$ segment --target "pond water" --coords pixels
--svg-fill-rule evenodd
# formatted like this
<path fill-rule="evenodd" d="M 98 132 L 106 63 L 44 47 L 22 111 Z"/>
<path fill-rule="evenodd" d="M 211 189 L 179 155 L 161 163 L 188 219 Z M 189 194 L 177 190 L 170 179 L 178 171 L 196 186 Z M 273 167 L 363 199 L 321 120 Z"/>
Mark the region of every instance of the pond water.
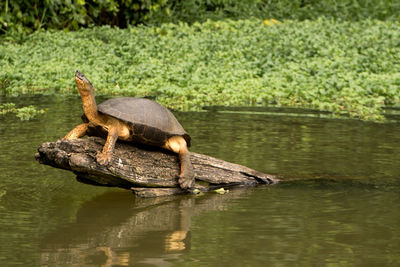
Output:
<path fill-rule="evenodd" d="M 267 113 L 221 112 L 175 113 L 178 119 L 193 138 L 192 150 L 251 167 L 262 172 L 279 175 L 283 181 L 279 185 L 232 190 L 226 195 L 211 193 L 200 196 L 186 196 L 151 199 L 137 199 L 130 192 L 119 189 L 97 187 L 79 183 L 71 173 L 38 164 L 33 158 L 37 148 L 44 141 L 54 141 L 63 136 L 79 122 L 81 113 L 80 99 L 76 97 L 64 98 L 41 96 L 21 98 L 0 98 L 1 102 L 13 102 L 36 105 L 40 108 L 47 108 L 48 112 L 37 120 L 22 122 L 11 116 L 0 116 L 0 266 L 245 266 L 395 266 L 400 264 L 400 123 L 392 122 L 383 124 L 309 117 L 302 114 L 295 116 L 278 116 Z"/>

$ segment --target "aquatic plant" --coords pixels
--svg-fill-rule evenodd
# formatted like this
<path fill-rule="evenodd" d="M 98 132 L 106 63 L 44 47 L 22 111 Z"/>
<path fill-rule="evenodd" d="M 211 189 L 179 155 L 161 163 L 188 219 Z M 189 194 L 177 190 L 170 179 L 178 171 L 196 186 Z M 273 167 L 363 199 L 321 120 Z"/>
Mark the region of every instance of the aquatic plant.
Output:
<path fill-rule="evenodd" d="M 0 105 L 0 115 L 4 115 L 9 113 L 13 113 L 21 120 L 30 120 L 34 118 L 38 115 L 43 114 L 47 111 L 40 109 L 39 110 L 34 106 L 32 105 L 19 108 L 16 108 L 15 104 L 13 103 L 6 103 Z"/>
<path fill-rule="evenodd" d="M 285 21 L 273 23 L 255 19 L 234 21 L 228 20 L 189 24 L 165 24 L 159 27 L 140 26 L 122 30 L 108 27 L 98 27 L 72 32 L 37 32 L 29 36 L 28 40 L 19 44 L 11 41 L 3 40 L 0 44 L 0 89 L 4 95 L 16 95 L 25 93 L 66 94 L 77 93 L 73 78 L 76 68 L 84 72 L 97 89 L 99 95 L 151 96 L 170 108 L 181 110 L 200 110 L 204 106 L 218 105 L 229 106 L 265 106 L 269 105 L 317 109 L 367 120 L 382 120 L 381 107 L 400 103 L 400 22 L 385 22 L 373 20 L 365 20 L 357 22 L 336 21 L 328 19 L 319 19 L 315 21 Z"/>

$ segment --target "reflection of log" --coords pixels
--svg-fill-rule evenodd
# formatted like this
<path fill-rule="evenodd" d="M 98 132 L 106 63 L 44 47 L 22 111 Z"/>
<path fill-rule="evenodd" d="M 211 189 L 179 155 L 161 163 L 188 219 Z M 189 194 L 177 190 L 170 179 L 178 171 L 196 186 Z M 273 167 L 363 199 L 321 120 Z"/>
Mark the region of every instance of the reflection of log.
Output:
<path fill-rule="evenodd" d="M 88 183 L 107 186 L 115 186 L 133 190 L 138 196 L 149 197 L 165 195 L 180 194 L 187 192 L 178 188 L 177 177 L 179 171 L 179 159 L 177 155 L 169 152 L 147 147 L 136 147 L 126 143 L 118 142 L 115 149 L 112 161 L 108 166 L 102 166 L 96 163 L 95 157 L 97 152 L 101 150 L 105 140 L 98 137 L 90 137 L 85 139 L 69 140 L 62 140 L 55 142 L 42 144 L 39 148 L 36 157 L 40 163 L 72 171 L 77 174 L 78 180 Z M 208 156 L 191 152 L 191 160 L 195 170 L 196 182 L 196 188 L 202 191 L 208 191 L 216 188 L 240 185 L 245 186 L 254 186 L 260 184 L 275 184 L 278 180 L 274 177 L 248 168 L 243 166 L 227 162 Z"/>
<path fill-rule="evenodd" d="M 41 266 L 143 266 L 146 262 L 151 266 L 170 266 L 173 260 L 181 259 L 183 254 L 191 250 L 192 235 L 191 231 L 192 217 L 211 211 L 228 209 L 232 201 L 244 197 L 249 197 L 251 192 L 244 190 L 235 190 L 226 195 L 213 194 L 207 194 L 200 196 L 185 198 L 168 197 L 147 199 L 133 199 L 128 195 L 118 191 L 111 191 L 98 196 L 82 204 L 74 215 L 75 220 L 68 224 L 64 224 L 44 235 L 39 246 L 41 255 L 40 260 Z M 158 259 L 158 264 L 154 264 L 154 259 Z M 211 238 L 209 232 L 205 238 Z"/>

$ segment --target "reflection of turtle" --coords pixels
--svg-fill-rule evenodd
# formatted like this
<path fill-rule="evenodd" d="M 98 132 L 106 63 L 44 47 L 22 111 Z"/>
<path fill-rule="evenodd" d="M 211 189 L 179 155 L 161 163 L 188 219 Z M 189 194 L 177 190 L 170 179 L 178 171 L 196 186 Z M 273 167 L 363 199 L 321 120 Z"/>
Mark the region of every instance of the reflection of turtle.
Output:
<path fill-rule="evenodd" d="M 76 70 L 75 81 L 82 99 L 84 114 L 84 123 L 77 126 L 63 138 L 68 139 L 75 139 L 83 136 L 87 134 L 89 130 L 96 132 L 99 127 L 102 132 L 107 133 L 107 140 L 101 153 L 98 153 L 96 159 L 99 164 L 106 165 L 111 161 L 112 153 L 117 139 L 137 142 L 165 148 L 179 154 L 181 165 L 181 169 L 179 181 L 180 186 L 184 189 L 194 186 L 194 173 L 187 147 L 190 146 L 190 137 L 169 110 L 157 103 L 148 99 L 125 97 L 110 99 L 97 106 L 94 95 L 94 89 L 89 80 L 80 72 Z"/>

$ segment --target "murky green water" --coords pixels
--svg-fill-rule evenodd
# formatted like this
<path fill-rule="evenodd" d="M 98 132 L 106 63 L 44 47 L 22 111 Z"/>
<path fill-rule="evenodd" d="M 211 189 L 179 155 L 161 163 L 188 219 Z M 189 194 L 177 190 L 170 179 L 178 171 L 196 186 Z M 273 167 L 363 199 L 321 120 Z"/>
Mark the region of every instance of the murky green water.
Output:
<path fill-rule="evenodd" d="M 81 111 L 79 98 L 34 97 L 21 100 L 24 104 L 33 103 L 50 111 L 39 120 L 20 122 L 11 117 L 0 117 L 0 266 L 257 266 L 396 266 L 400 264 L 400 123 L 377 124 L 346 120 L 331 120 L 315 118 L 228 113 L 181 113 L 176 115 L 193 139 L 192 151 L 203 153 L 244 165 L 268 173 L 281 175 L 286 182 L 276 186 L 232 191 L 226 195 L 208 194 L 198 197 L 175 197 L 159 199 L 137 199 L 128 191 L 90 186 L 76 182 L 73 174 L 36 163 L 33 156 L 38 146 L 45 141 L 53 141 L 62 136 L 79 122 Z M 20 100 L 2 98 L 1 102 Z"/>

